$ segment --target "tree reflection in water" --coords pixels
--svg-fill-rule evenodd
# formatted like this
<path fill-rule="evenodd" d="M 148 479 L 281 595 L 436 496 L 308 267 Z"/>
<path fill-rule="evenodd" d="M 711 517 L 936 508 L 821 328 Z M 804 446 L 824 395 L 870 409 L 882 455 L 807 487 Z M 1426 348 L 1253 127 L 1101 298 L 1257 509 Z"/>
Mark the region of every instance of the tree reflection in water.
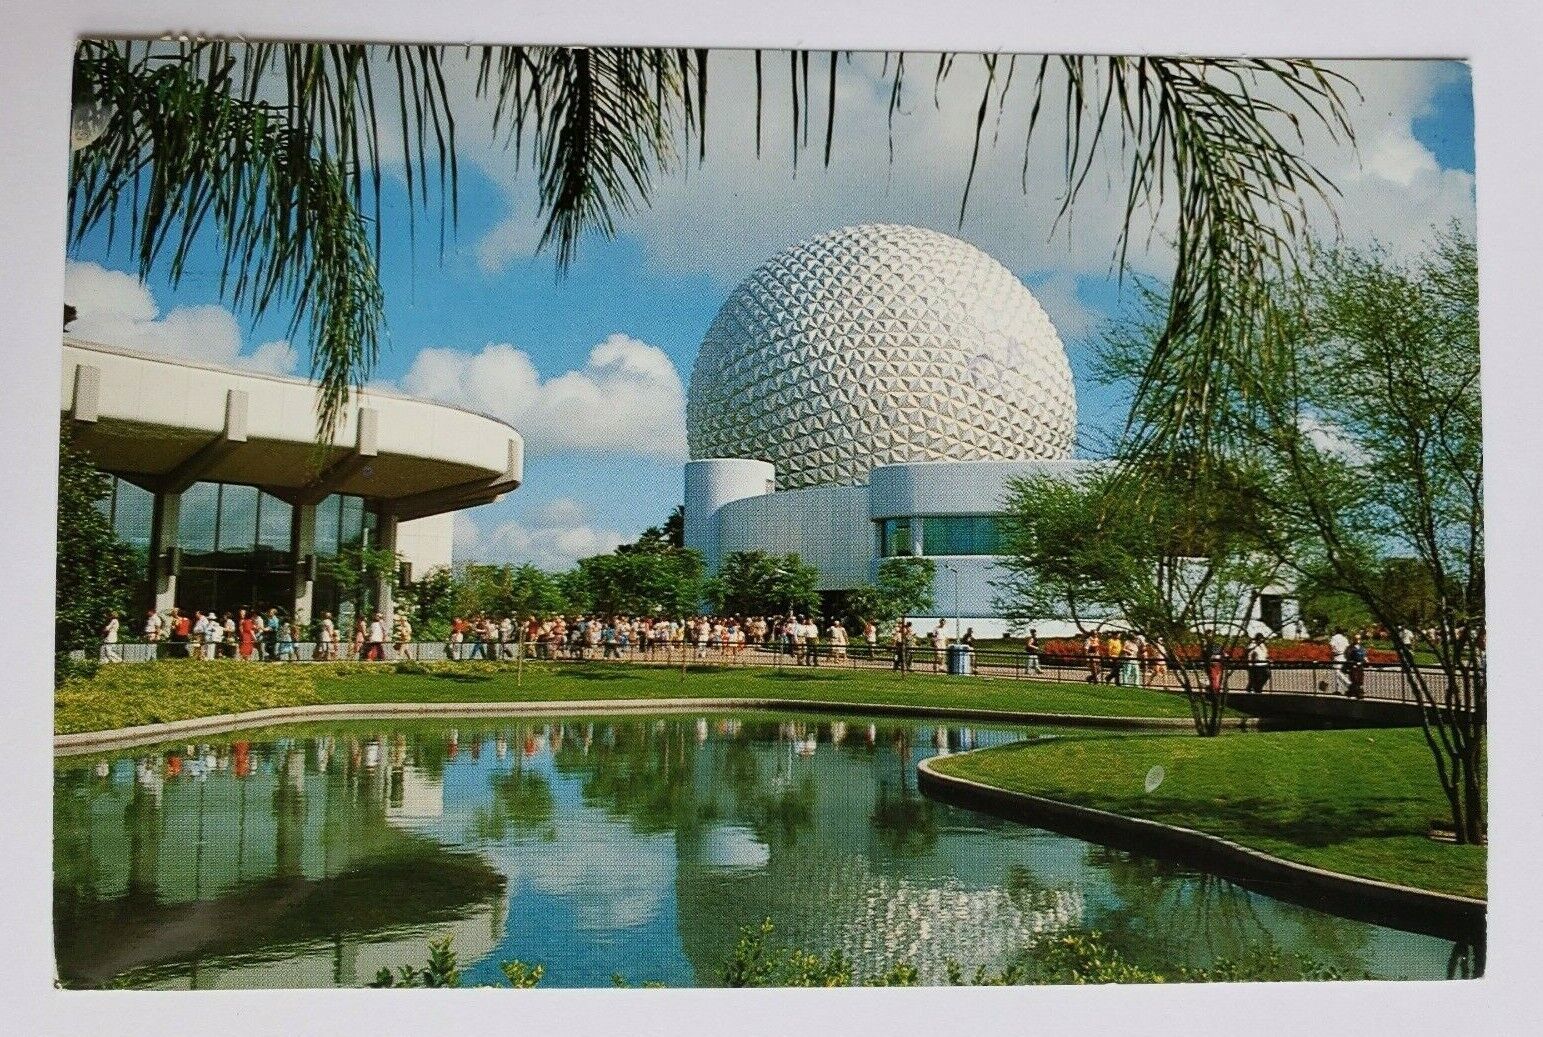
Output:
<path fill-rule="evenodd" d="M 1212 877 L 936 803 L 917 792 L 915 762 L 922 756 L 1024 737 L 1024 732 L 864 718 L 711 714 L 532 721 L 369 722 L 235 736 L 212 745 L 58 763 L 55 790 L 55 915 L 61 977 L 89 985 L 127 974 L 137 983 L 269 982 L 354 984 L 370 979 L 369 955 L 402 945 L 399 962 L 420 959 L 431 926 L 456 926 L 470 972 L 501 957 L 548 964 L 551 984 L 603 985 L 621 968 L 633 980 L 716 983 L 739 928 L 771 916 L 790 943 L 823 953 L 839 950 L 868 972 L 908 958 L 937 983 L 950 956 L 968 971 L 1011 964 L 1047 935 L 1099 930 L 1132 961 L 1201 965 L 1273 941 L 1351 975 L 1406 950 L 1427 976 L 1472 974 L 1482 963 L 1481 953 L 1280 904 Z"/>

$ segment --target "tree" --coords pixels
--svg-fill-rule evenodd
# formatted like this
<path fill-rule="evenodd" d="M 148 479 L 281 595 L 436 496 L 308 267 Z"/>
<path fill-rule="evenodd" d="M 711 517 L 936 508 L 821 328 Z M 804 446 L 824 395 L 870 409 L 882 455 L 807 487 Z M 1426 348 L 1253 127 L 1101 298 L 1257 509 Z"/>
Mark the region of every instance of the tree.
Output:
<path fill-rule="evenodd" d="M 798 554 L 774 555 L 759 551 L 732 552 L 723 559 L 718 572 L 706 585 L 705 594 L 715 612 L 721 615 L 761 616 L 816 613 L 820 608 L 819 570 L 803 562 Z"/>
<path fill-rule="evenodd" d="M 682 549 L 684 545 L 684 505 L 677 505 L 662 526 L 653 526 L 646 528 L 635 543 L 617 546 L 617 553 L 648 552 L 663 552 Z"/>
<path fill-rule="evenodd" d="M 415 636 L 421 640 L 436 640 L 447 636 L 454 613 L 455 582 L 452 567 L 442 565 L 433 567 L 420 578 L 401 589 L 398 598 L 398 607 L 407 614 L 415 628 Z"/>
<path fill-rule="evenodd" d="M 1413 646 L 1394 636 L 1407 687 L 1422 706 L 1422 725 L 1460 842 L 1478 843 L 1484 839 L 1483 751 L 1487 713 L 1483 468 L 1476 252 L 1472 240 L 1449 228 L 1417 259 L 1400 263 L 1378 248 L 1318 250 L 1301 278 L 1278 287 L 1277 318 L 1259 330 L 1251 392 L 1219 401 L 1270 474 L 1262 489 L 1284 535 L 1306 546 L 1302 565 L 1333 590 L 1353 597 L 1389 632 L 1409 629 L 1418 635 Z M 1435 673 L 1416 665 L 1416 644 L 1436 657 Z"/>
<path fill-rule="evenodd" d="M 293 308 L 292 332 L 309 329 L 312 369 L 319 377 L 318 432 L 334 430 L 350 391 L 370 375 L 384 326 L 379 270 L 382 136 L 398 133 L 407 188 L 416 208 L 427 208 L 431 184 L 439 188 L 441 245 L 457 206 L 456 110 L 445 77 L 458 61 L 476 67 L 476 99 L 493 110 L 492 131 L 518 164 L 531 156 L 544 226 L 540 243 L 566 268 L 585 233 L 614 234 L 618 218 L 647 203 L 654 179 L 678 169 L 678 151 L 705 161 L 709 51 L 702 49 L 306 44 L 203 40 L 127 42 L 85 40 L 77 50 L 74 81 L 76 159 L 71 170 L 70 225 L 75 243 L 102 223 L 131 235 L 141 276 L 162 267 L 178 282 L 202 230 L 218 230 L 224 251 L 221 292 L 254 316 L 279 303 Z M 1315 121 L 1349 142 L 1352 134 L 1340 93 L 1346 81 L 1307 60 L 915 54 L 885 54 L 891 137 L 917 64 L 928 62 L 934 87 L 972 62 L 983 78 L 968 172 L 961 187 L 960 222 L 964 222 L 988 116 L 1014 107 L 1030 113 L 1024 167 L 1044 110 L 1064 112 L 1062 216 L 1068 215 L 1099 156 L 1113 153 L 1125 160 L 1124 219 L 1114 249 L 1121 264 L 1142 215 L 1171 213 L 1175 264 L 1165 318 L 1139 392 L 1163 418 L 1137 430 L 1137 441 L 1148 454 L 1185 442 L 1207 444 L 1212 429 L 1207 404 L 1266 303 L 1269 277 L 1294 265 L 1293 236 L 1310 197 L 1328 198 L 1334 187 L 1300 152 L 1301 125 Z M 825 65 L 824 163 L 832 162 L 839 66 L 852 53 L 789 51 L 785 56 L 796 158 L 809 141 L 811 63 Z M 755 52 L 754 114 L 759 153 L 765 55 Z"/>
<path fill-rule="evenodd" d="M 1151 479 L 1135 484 L 1112 466 L 1074 481 L 1039 475 L 1011 480 L 1006 506 L 1007 554 L 1000 564 L 1005 575 L 997 582 L 999 608 L 1014 625 L 1059 614 L 1068 616 L 1084 631 L 1113 623 L 1163 643 L 1170 671 L 1176 675 L 1190 703 L 1197 733 L 1208 737 L 1219 733 L 1227 695 L 1226 674 L 1215 690 L 1193 669 L 1195 640 L 1202 635 L 1214 650 L 1229 655 L 1247 635 L 1247 624 L 1261 591 L 1275 581 L 1282 568 L 1242 477 L 1204 482 Z"/>
<path fill-rule="evenodd" d="M 452 615 L 467 617 L 482 614 L 498 617 L 546 616 L 567 610 L 569 602 L 559 577 L 529 564 L 517 565 L 477 563 L 464 563 L 454 569 L 452 600 Z"/>
<path fill-rule="evenodd" d="M 878 565 L 875 586 L 881 619 L 891 621 L 927 612 L 934 608 L 934 586 L 936 566 L 932 559 L 909 557 L 895 557 L 882 560 Z"/>
<path fill-rule="evenodd" d="M 380 604 L 376 600 L 378 584 L 383 581 L 395 580 L 401 560 L 395 551 L 357 544 L 342 547 L 337 554 L 321 561 L 321 570 L 335 580 L 342 601 L 355 603 L 355 616 L 366 618 Z"/>
<path fill-rule="evenodd" d="M 597 615 L 642 615 L 661 614 L 679 616 L 696 612 L 702 597 L 703 561 L 696 550 L 619 552 L 580 560 L 575 570 L 565 576 L 565 587 L 574 607 Z"/>
<path fill-rule="evenodd" d="M 145 561 L 132 547 L 118 540 L 103 507 L 111 492 L 110 478 L 70 442 L 68 423 L 61 424 L 56 572 L 56 627 L 55 650 L 59 659 L 66 658 L 70 650 L 94 647 L 110 612 L 115 612 L 127 622 L 132 590 Z"/>

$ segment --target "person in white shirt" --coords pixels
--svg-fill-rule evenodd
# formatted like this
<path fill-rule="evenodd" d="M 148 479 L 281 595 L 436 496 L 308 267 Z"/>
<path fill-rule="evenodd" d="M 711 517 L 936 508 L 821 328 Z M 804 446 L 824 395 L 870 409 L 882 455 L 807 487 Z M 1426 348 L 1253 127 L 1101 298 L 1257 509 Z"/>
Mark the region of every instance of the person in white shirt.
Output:
<path fill-rule="evenodd" d="M 318 657 L 323 660 L 332 660 L 336 658 L 337 631 L 330 612 L 323 612 L 319 632 Z"/>
<path fill-rule="evenodd" d="M 380 614 L 376 613 L 369 625 L 367 635 L 367 641 L 364 655 L 367 660 L 379 661 L 384 659 L 385 628 L 383 620 Z"/>
<path fill-rule="evenodd" d="M 1349 640 L 1342 630 L 1336 630 L 1328 642 L 1331 653 L 1332 669 L 1334 676 L 1336 694 L 1348 693 L 1350 682 L 1346 669 L 1346 653 L 1350 645 Z"/>
<path fill-rule="evenodd" d="M 204 630 L 203 657 L 207 662 L 215 659 L 218 653 L 220 644 L 223 639 L 224 629 L 217 617 L 212 613 L 205 619 Z"/>
<path fill-rule="evenodd" d="M 102 632 L 101 658 L 103 662 L 122 662 L 121 650 L 119 646 L 119 634 L 120 624 L 116 611 L 110 611 Z"/>
<path fill-rule="evenodd" d="M 1269 680 L 1269 653 L 1263 634 L 1255 634 L 1247 653 L 1248 673 L 1248 692 L 1256 694 L 1263 692 Z"/>
<path fill-rule="evenodd" d="M 830 639 L 833 659 L 844 660 L 846 656 L 848 640 L 847 632 L 838 618 L 830 629 Z"/>
<path fill-rule="evenodd" d="M 150 609 L 147 614 L 143 632 L 147 642 L 154 644 L 160 641 L 164 625 L 161 615 L 154 609 Z"/>
<path fill-rule="evenodd" d="M 945 662 L 948 639 L 945 620 L 940 619 L 932 634 L 934 653 L 935 670 L 942 668 Z"/>

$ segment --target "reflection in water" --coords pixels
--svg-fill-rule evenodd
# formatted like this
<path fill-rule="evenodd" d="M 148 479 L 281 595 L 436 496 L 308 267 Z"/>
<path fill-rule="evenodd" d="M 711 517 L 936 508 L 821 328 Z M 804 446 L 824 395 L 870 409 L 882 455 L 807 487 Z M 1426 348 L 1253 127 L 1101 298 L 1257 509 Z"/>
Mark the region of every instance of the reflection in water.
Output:
<path fill-rule="evenodd" d="M 545 963 L 550 985 L 609 985 L 611 975 L 683 985 L 715 983 L 741 927 L 772 917 L 780 939 L 821 952 L 841 949 L 862 973 L 908 958 L 930 982 L 942 981 L 947 961 L 998 968 L 1022 957 L 1042 935 L 1098 929 L 1135 961 L 1201 965 L 1271 942 L 1352 975 L 1435 978 L 1477 969 L 1466 948 L 1282 904 L 1213 877 L 936 803 L 916 792 L 915 765 L 920 758 L 1018 739 L 1027 731 L 848 718 L 707 715 L 614 719 L 343 724 L 61 761 L 56 766 L 55 909 L 59 973 L 67 984 L 161 987 L 361 985 L 380 967 L 422 960 L 428 937 L 453 932 L 468 983 L 495 982 L 501 959 Z"/>

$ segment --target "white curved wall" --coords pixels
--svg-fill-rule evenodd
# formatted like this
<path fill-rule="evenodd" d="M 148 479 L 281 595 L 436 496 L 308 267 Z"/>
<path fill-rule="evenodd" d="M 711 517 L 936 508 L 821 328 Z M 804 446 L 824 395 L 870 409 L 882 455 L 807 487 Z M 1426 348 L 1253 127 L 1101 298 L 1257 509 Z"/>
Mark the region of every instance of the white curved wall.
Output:
<path fill-rule="evenodd" d="M 714 458 L 687 462 L 684 472 L 684 545 L 703 553 L 708 573 L 715 572 L 721 560 L 719 512 L 725 505 L 742 499 L 770 494 L 774 488 L 776 469 L 766 461 L 737 458 Z"/>
<path fill-rule="evenodd" d="M 875 519 L 933 515 L 982 515 L 1000 513 L 1010 479 L 1040 475 L 1067 478 L 1096 469 L 1099 462 L 1022 460 L 1010 461 L 923 462 L 886 465 L 872 469 L 869 481 L 870 518 Z"/>
<path fill-rule="evenodd" d="M 774 554 L 796 553 L 820 572 L 819 590 L 845 589 L 871 582 L 875 535 L 868 514 L 867 488 L 862 486 L 817 486 L 746 498 L 725 504 L 718 514 L 718 538 L 722 556 L 737 551 L 758 550 Z"/>

